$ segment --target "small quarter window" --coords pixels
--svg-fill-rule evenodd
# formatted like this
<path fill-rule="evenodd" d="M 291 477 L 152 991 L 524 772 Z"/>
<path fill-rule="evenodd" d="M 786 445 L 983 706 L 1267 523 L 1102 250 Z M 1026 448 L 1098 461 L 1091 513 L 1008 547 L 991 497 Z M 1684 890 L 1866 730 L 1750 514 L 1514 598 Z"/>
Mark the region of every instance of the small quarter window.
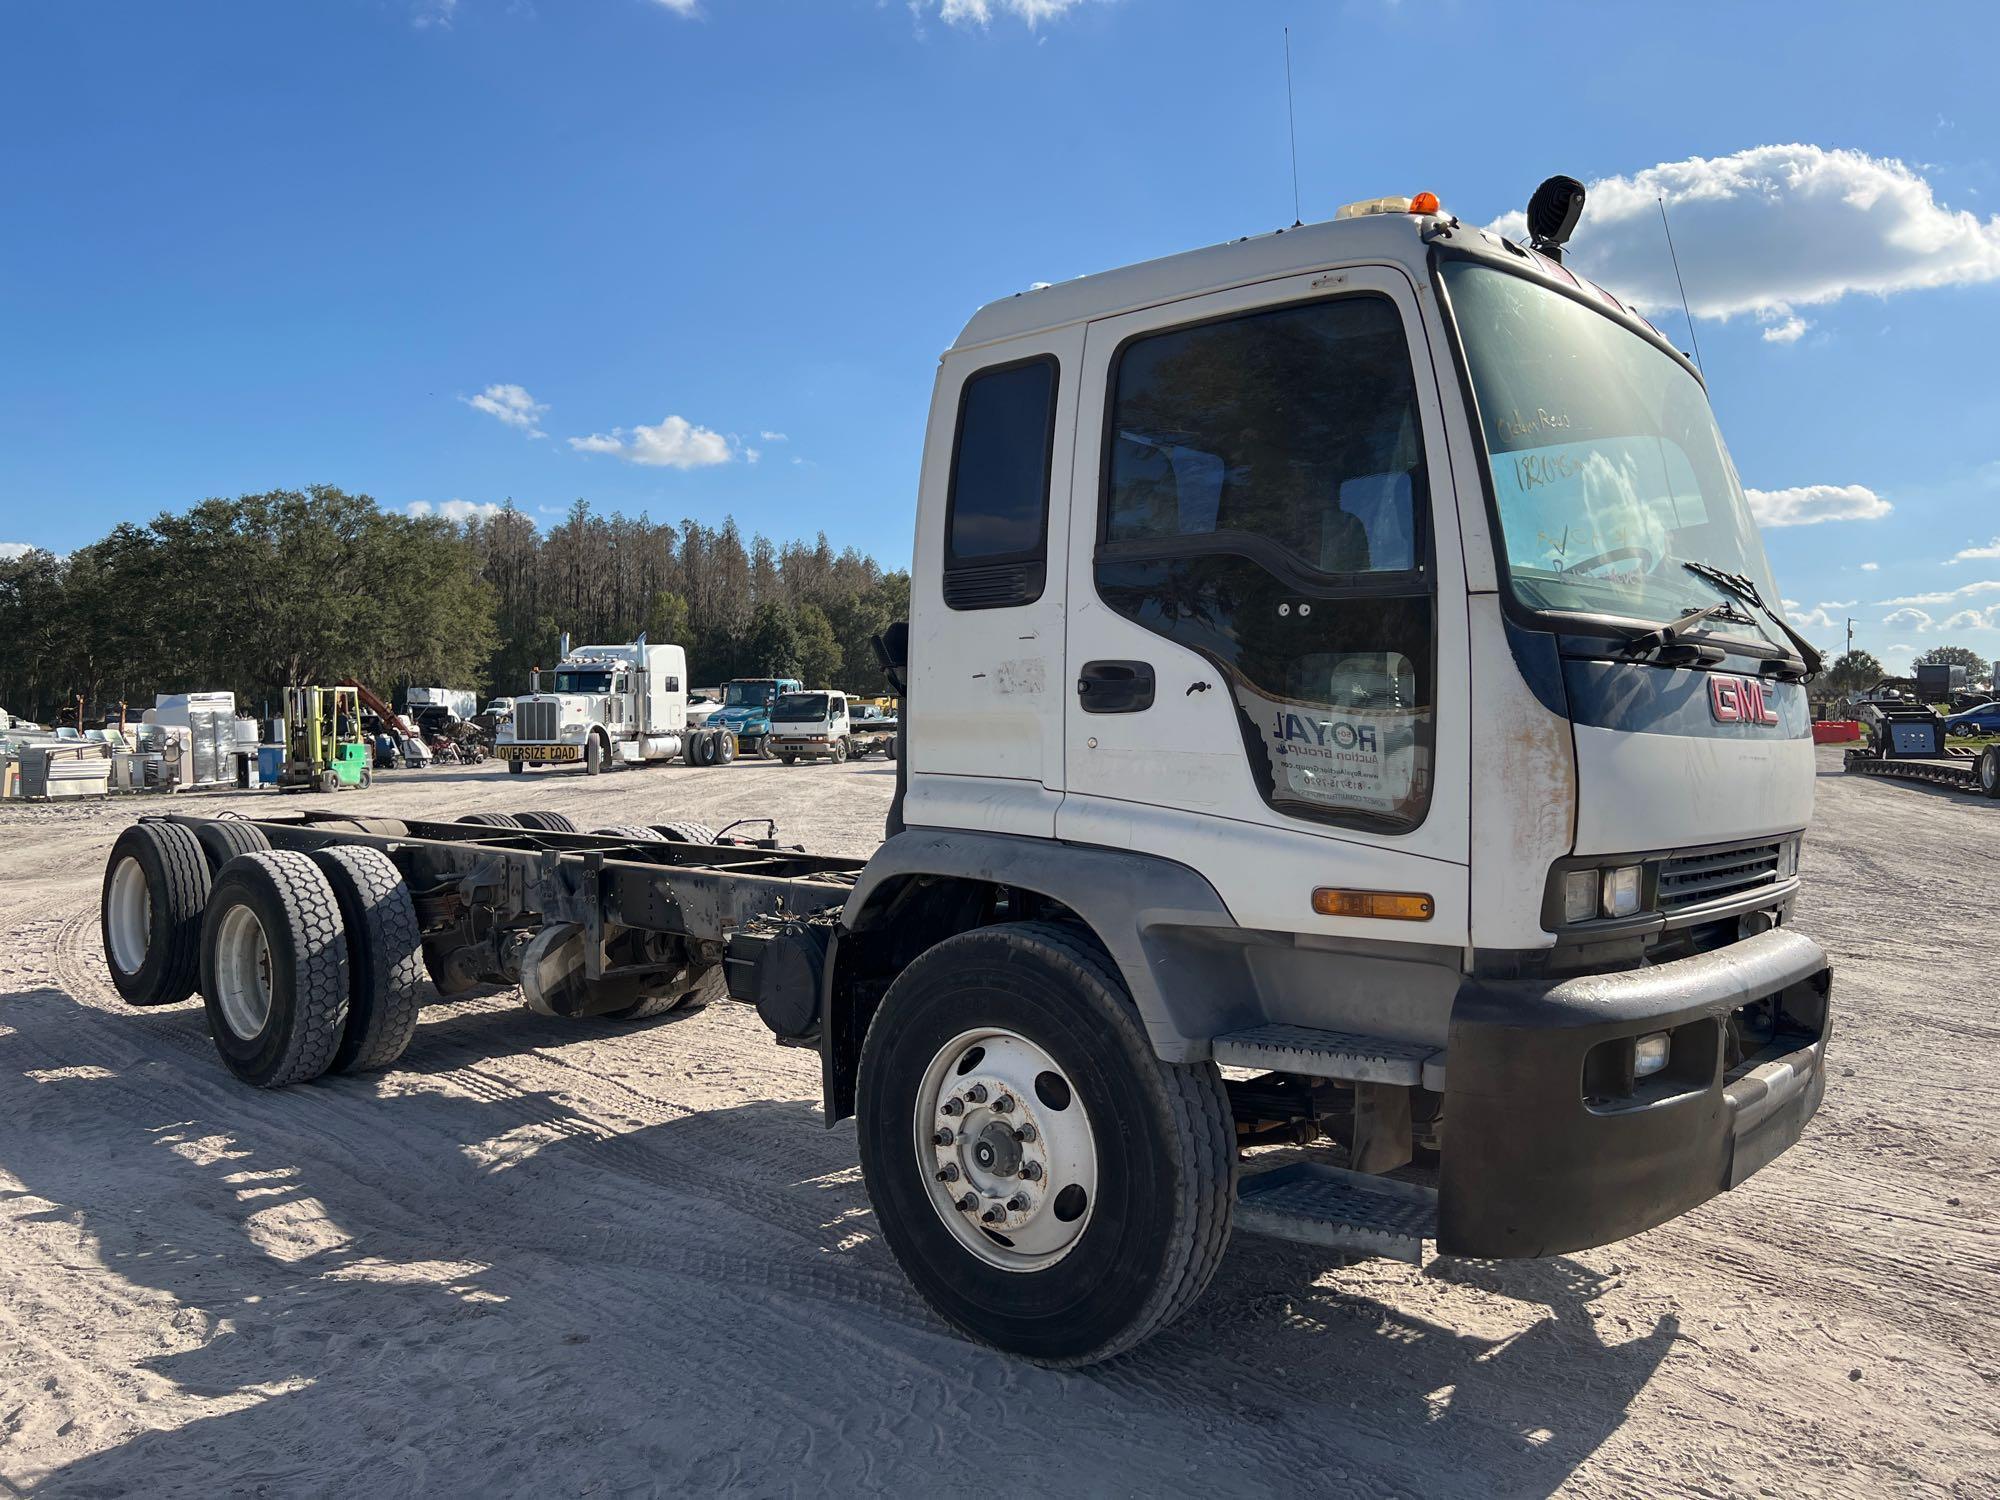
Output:
<path fill-rule="evenodd" d="M 975 373 L 963 386 L 947 504 L 944 585 L 945 602 L 957 610 L 1025 605 L 1039 598 L 1044 587 L 1050 476 L 1058 370 L 1053 358 L 1039 357 Z"/>

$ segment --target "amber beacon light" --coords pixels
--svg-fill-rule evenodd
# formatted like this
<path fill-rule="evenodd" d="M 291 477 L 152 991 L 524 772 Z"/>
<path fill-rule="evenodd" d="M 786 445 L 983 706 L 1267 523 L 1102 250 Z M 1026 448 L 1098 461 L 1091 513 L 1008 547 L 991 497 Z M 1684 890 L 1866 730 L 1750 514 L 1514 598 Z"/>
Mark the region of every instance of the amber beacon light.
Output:
<path fill-rule="evenodd" d="M 1313 910 L 1320 915 L 1420 921 L 1430 920 L 1434 913 L 1434 900 L 1426 894 L 1321 887 L 1314 890 L 1312 898 Z"/>

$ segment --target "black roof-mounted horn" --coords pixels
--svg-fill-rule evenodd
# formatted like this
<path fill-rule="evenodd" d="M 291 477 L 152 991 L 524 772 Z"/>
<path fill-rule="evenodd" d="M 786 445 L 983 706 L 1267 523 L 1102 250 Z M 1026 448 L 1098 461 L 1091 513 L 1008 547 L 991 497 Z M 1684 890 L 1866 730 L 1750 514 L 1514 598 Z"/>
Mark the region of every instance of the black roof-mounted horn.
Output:
<path fill-rule="evenodd" d="M 1559 175 L 1545 180 L 1532 194 L 1527 211 L 1527 224 L 1531 247 L 1558 262 L 1562 261 L 1563 249 L 1580 219 L 1586 196 L 1584 185 L 1571 177 Z"/>

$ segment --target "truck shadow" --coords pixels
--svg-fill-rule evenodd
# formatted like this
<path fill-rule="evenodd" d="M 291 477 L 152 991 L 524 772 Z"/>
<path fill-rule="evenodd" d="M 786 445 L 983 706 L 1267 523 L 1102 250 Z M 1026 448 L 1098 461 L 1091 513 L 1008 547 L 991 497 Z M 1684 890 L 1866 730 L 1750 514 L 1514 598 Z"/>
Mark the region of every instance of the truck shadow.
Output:
<path fill-rule="evenodd" d="M 490 1078 L 480 1059 L 576 1036 L 573 1024 L 485 1011 L 427 1021 L 407 1071 L 267 1093 L 236 1088 L 193 1057 L 129 1057 L 116 1068 L 69 1064 L 99 1027 L 77 1028 L 68 997 L 48 989 L 0 999 L 16 1035 L 0 1043 L 0 1166 L 19 1183 L 0 1200 L 11 1243 L 56 1246 L 115 1294 L 75 1293 L 63 1317 L 114 1328 L 146 1407 L 87 1415 L 109 1431 L 172 1420 L 44 1474 L 0 1473 L 40 1494 L 372 1493 L 969 1491 L 967 1452 L 1037 1453 L 1034 1488 L 1124 1492 L 1548 1494 L 1611 1435 L 1678 1336 L 1673 1318 L 1616 1339 L 1593 1314 L 1606 1282 L 1578 1261 L 1345 1268 L 1328 1253 L 1240 1236 L 1197 1309 L 1136 1353 L 1090 1371 L 1047 1371 L 966 1344 L 936 1322 L 907 1286 L 877 1233 L 856 1166 L 851 1126 L 829 1132 L 807 1101 L 762 1101 L 625 1125 L 556 1091 L 526 1091 Z M 34 1403 L 103 1402 L 91 1384 L 59 1385 Z"/>

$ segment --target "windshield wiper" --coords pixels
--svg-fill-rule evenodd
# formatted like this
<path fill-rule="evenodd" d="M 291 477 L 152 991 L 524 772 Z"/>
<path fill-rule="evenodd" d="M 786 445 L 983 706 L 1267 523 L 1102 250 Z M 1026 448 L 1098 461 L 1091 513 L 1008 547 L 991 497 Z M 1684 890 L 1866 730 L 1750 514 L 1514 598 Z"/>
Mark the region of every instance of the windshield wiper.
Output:
<path fill-rule="evenodd" d="M 1788 660 L 1781 665 L 1799 673 L 1798 680 L 1804 681 L 1817 674 L 1823 664 L 1824 656 L 1763 599 L 1754 581 L 1739 573 L 1734 573 L 1704 562 L 1683 561 L 1681 565 L 1684 569 L 1729 592 L 1763 612 L 1786 636 L 1798 653 L 1796 660 Z"/>
<path fill-rule="evenodd" d="M 1718 618 L 1738 623 L 1755 623 L 1726 599 L 1688 610 L 1670 622 L 1627 641 L 1620 650 L 1631 657 L 1655 656 L 1665 665 L 1713 664 L 1724 659 L 1724 653 L 1718 648 L 1682 639 L 1691 627 L 1713 618 Z"/>

